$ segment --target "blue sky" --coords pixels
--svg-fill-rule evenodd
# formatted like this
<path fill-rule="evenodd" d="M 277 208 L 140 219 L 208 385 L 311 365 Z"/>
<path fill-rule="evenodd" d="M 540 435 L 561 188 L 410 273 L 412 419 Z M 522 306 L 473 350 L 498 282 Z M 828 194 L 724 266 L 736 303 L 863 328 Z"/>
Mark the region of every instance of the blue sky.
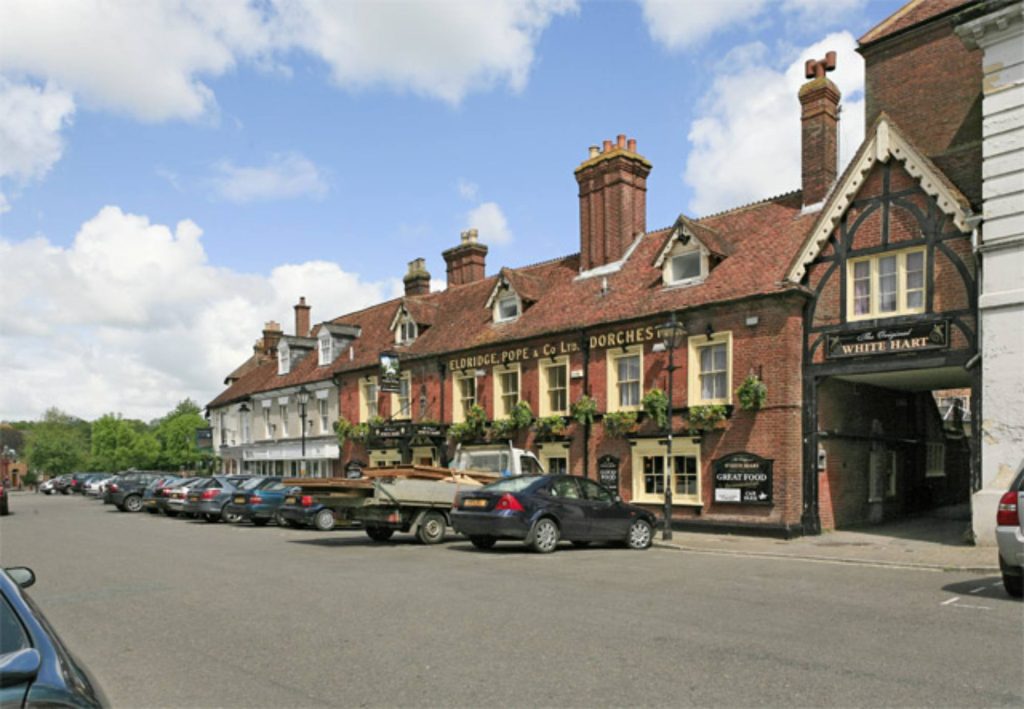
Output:
<path fill-rule="evenodd" d="M 844 92 L 843 154 L 851 155 L 863 129 L 863 64 L 852 51 L 856 38 L 903 4 L 886 0 L 734 0 L 714 2 L 574 2 L 570 0 L 322 3 L 315 0 L 107 3 L 10 0 L 0 7 L 0 254 L 6 264 L 0 323 L 7 384 L 0 392 L 0 420 L 36 418 L 51 404 L 89 419 L 108 411 L 145 419 L 161 415 L 186 395 L 204 403 L 218 393 L 224 375 L 245 358 L 266 319 L 277 319 L 291 331 L 291 305 L 305 295 L 318 322 L 397 294 L 408 261 L 422 255 L 436 280 L 444 281 L 443 250 L 457 243 L 459 231 L 474 225 L 489 248 L 488 273 L 578 251 L 578 209 L 573 171 L 592 145 L 626 132 L 655 167 L 648 181 L 648 229 L 669 225 L 681 211 L 696 217 L 799 187 L 799 115 L 796 99 L 803 60 L 837 49 L 841 63 L 833 78 Z"/>

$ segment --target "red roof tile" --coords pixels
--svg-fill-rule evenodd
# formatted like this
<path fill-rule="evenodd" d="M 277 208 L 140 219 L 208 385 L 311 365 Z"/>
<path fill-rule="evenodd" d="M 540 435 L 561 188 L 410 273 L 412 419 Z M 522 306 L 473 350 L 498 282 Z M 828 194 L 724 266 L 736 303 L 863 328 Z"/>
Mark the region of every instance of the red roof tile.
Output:
<path fill-rule="evenodd" d="M 866 33 L 858 40 L 861 47 L 874 43 L 942 15 L 971 4 L 975 4 L 979 0 L 912 0 Z"/>

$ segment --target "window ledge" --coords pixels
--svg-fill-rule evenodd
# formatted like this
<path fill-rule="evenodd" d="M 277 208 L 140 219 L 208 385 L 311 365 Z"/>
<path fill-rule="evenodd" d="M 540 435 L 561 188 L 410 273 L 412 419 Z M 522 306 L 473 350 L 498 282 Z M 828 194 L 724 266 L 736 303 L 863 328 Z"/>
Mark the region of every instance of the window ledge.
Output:
<path fill-rule="evenodd" d="M 685 288 L 703 284 L 707 280 L 707 275 L 671 282 L 664 283 L 663 290 L 669 290 Z"/>
<path fill-rule="evenodd" d="M 674 497 L 671 504 L 673 508 L 703 508 L 704 504 L 701 502 L 685 500 L 678 501 Z M 632 504 L 638 504 L 655 505 L 664 506 L 664 499 L 643 499 L 633 498 L 631 501 Z"/>

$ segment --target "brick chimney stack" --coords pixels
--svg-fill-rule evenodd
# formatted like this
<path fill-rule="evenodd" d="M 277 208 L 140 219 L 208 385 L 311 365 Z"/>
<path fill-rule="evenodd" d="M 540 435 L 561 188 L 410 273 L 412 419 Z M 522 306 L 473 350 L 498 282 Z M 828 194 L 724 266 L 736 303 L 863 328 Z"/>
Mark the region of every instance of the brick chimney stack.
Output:
<path fill-rule="evenodd" d="M 447 265 L 447 287 L 462 285 L 480 280 L 485 277 L 485 259 L 488 252 L 488 247 L 478 242 L 478 230 L 474 228 L 461 233 L 461 241 L 460 245 L 447 250 L 442 253 Z"/>
<path fill-rule="evenodd" d="M 403 279 L 405 287 L 405 296 L 427 295 L 430 291 L 430 283 L 431 277 L 426 268 L 424 258 L 418 258 L 408 263 L 408 272 Z"/>
<path fill-rule="evenodd" d="M 283 334 L 280 324 L 275 321 L 267 321 L 262 332 L 263 336 L 263 350 L 266 355 L 276 355 L 277 346 Z"/>
<path fill-rule="evenodd" d="M 652 168 L 652 164 L 636 152 L 636 140 L 619 135 L 615 144 L 608 140 L 604 141 L 602 149 L 591 145 L 588 157 L 574 172 L 579 186 L 581 271 L 586 271 L 620 259 L 637 236 L 646 231 L 646 179 Z"/>
<path fill-rule="evenodd" d="M 295 316 L 295 335 L 299 337 L 308 337 L 310 332 L 310 308 L 305 301 L 305 297 L 300 297 L 299 303 L 294 306 Z"/>
<path fill-rule="evenodd" d="M 805 74 L 809 81 L 802 86 L 799 92 L 801 107 L 802 141 L 802 186 L 803 202 L 805 206 L 817 204 L 823 201 L 837 179 L 838 155 L 838 133 L 840 90 L 825 76 L 826 72 L 834 70 L 836 63 L 836 52 L 828 52 L 824 60 L 808 60 L 805 65 Z"/>

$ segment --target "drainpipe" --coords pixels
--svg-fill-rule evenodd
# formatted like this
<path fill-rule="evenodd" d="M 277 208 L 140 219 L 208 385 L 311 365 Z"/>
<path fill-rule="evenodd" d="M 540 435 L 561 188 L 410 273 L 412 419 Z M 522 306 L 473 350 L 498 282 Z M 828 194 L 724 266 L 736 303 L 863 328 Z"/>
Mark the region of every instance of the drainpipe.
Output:
<path fill-rule="evenodd" d="M 583 353 L 583 394 L 590 396 L 589 376 L 590 356 L 590 351 L 589 342 L 585 330 L 581 332 L 581 346 Z M 583 440 L 583 477 L 589 477 L 589 448 L 591 429 L 591 425 L 589 422 L 584 425 Z M 570 366 L 570 377 L 571 375 L 571 364 Z"/>
<path fill-rule="evenodd" d="M 440 405 L 440 413 L 439 420 L 442 427 L 444 427 L 445 411 L 445 390 L 446 366 L 444 362 L 439 360 L 438 364 L 440 395 L 439 399 Z M 446 438 L 440 446 L 440 463 L 441 467 L 448 467 L 448 444 Z"/>

